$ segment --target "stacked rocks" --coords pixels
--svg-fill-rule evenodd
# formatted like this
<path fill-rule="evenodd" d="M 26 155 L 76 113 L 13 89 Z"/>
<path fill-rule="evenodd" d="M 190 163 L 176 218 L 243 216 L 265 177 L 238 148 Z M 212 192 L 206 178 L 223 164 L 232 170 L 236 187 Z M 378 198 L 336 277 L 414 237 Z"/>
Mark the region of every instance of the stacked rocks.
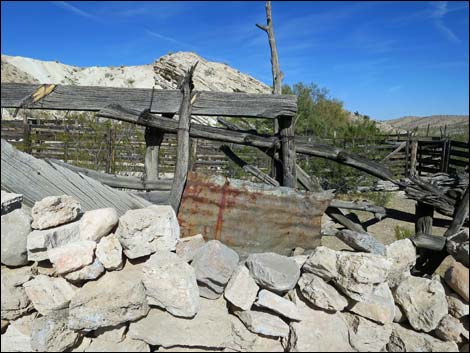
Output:
<path fill-rule="evenodd" d="M 431 278 L 413 277 L 410 272 L 416 261 L 416 250 L 410 240 L 400 240 L 386 247 L 383 255 L 333 250 L 321 246 L 306 256 L 298 248 L 292 258 L 272 253 L 253 254 L 241 261 L 236 252 L 217 240 L 205 241 L 202 234 L 182 239 L 176 215 L 169 206 L 156 206 L 130 211 L 119 217 L 113 208 L 81 212 L 79 203 L 68 195 L 43 199 L 33 207 L 31 214 L 21 208 L 11 208 L 2 215 L 2 256 L 1 285 L 2 351 L 131 351 L 138 352 L 161 351 L 264 351 L 273 352 L 296 351 L 448 351 L 468 350 L 468 268 L 450 255 Z M 4 217 L 12 218 L 17 210 L 24 212 L 13 224 L 21 224 L 23 235 L 15 237 L 20 228 L 4 233 Z M 4 257 L 3 242 L 14 245 L 8 247 Z"/>

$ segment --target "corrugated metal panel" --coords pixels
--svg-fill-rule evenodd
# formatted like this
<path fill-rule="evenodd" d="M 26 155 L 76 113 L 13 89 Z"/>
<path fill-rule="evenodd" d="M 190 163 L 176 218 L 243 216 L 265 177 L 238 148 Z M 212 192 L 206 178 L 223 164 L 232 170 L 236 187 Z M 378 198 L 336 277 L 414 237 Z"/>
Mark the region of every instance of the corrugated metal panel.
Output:
<path fill-rule="evenodd" d="M 278 188 L 271 186 L 217 176 L 210 177 L 201 174 L 189 173 L 178 216 L 183 237 L 202 233 L 206 239 L 218 239 L 235 250 L 242 256 L 253 253 L 270 251 L 288 255 L 295 246 L 307 249 L 316 248 L 320 243 L 321 217 L 333 197 L 332 192 L 312 193 L 299 192 L 285 187 Z"/>

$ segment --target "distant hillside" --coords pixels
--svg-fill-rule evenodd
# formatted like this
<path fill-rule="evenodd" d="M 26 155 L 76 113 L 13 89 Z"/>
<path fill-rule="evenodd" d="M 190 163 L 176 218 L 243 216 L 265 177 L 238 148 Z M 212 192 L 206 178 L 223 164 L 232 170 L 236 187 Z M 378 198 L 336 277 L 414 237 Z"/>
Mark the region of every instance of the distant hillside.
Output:
<path fill-rule="evenodd" d="M 418 133 L 421 134 L 426 133 L 428 126 L 431 135 L 439 134 L 442 127 L 443 131 L 447 125 L 447 132 L 452 135 L 459 134 L 468 134 L 469 124 L 469 115 L 433 115 L 431 116 L 420 117 L 414 116 L 406 116 L 398 119 L 388 120 L 385 122 L 389 125 L 397 129 L 406 130 L 411 130 L 418 129 Z"/>

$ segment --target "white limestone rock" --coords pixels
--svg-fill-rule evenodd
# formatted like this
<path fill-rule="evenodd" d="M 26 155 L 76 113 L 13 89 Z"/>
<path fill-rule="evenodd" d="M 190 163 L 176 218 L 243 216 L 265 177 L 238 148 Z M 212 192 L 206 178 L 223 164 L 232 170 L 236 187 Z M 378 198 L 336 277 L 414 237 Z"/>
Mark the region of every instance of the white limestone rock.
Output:
<path fill-rule="evenodd" d="M 349 309 L 352 312 L 382 324 L 385 324 L 393 322 L 395 315 L 395 303 L 393 295 L 390 289 L 386 283 L 373 286 L 372 293 L 362 294 L 360 301 L 354 301 L 353 299 Z"/>
<path fill-rule="evenodd" d="M 123 341 L 125 337 L 125 333 L 127 329 L 127 325 L 126 323 L 115 326 L 98 328 L 94 333 L 94 337 L 106 341 L 116 343 L 122 342 Z"/>
<path fill-rule="evenodd" d="M 239 257 L 237 253 L 217 240 L 211 240 L 197 251 L 191 264 L 195 270 L 197 280 L 201 296 L 210 299 L 215 299 L 219 298 L 237 266 L 238 265 Z"/>
<path fill-rule="evenodd" d="M 17 320 L 11 322 L 6 331 L 1 337 L 1 352 L 32 352 L 33 350 L 31 346 L 31 337 L 32 327 L 33 323 L 37 316 L 37 313 L 33 313 L 28 315 L 23 316 Z"/>
<path fill-rule="evenodd" d="M 287 338 L 289 335 L 289 328 L 288 324 L 281 319 L 279 317 L 267 312 L 255 310 L 243 311 L 239 311 L 237 310 L 233 313 L 243 322 L 247 329 L 254 333 L 259 334 L 264 336 L 277 337 L 282 337 Z"/>
<path fill-rule="evenodd" d="M 145 289 L 140 278 L 135 275 L 134 271 L 116 271 L 107 273 L 98 281 L 92 281 L 88 282 L 78 290 L 76 295 L 72 298 L 69 308 L 69 328 L 76 330 L 95 330 L 101 327 L 115 326 L 128 321 L 134 321 L 143 317 L 148 313 L 149 309 L 145 293 Z"/>
<path fill-rule="evenodd" d="M 80 238 L 83 240 L 89 240 L 97 242 L 104 236 L 108 235 L 111 231 L 117 224 L 119 220 L 118 214 L 114 208 L 103 208 L 85 212 L 81 219 L 79 230 L 80 234 Z"/>
<path fill-rule="evenodd" d="M 201 248 L 206 243 L 204 239 L 202 234 L 198 234 L 196 235 L 179 239 L 176 248 L 176 254 L 184 259 L 185 261 L 190 262 L 192 261 L 197 250 Z"/>
<path fill-rule="evenodd" d="M 56 247 L 48 250 L 48 256 L 55 269 L 58 274 L 64 274 L 78 270 L 92 263 L 94 259 L 94 251 L 96 247 L 96 243 L 92 241 L 81 241 L 69 244 L 60 247 Z"/>
<path fill-rule="evenodd" d="M 274 253 L 260 253 L 258 254 L 250 254 L 246 261 L 246 265 L 250 271 L 251 276 L 255 279 L 256 283 L 262 288 L 281 294 L 286 292 L 294 288 L 300 276 L 300 270 L 296 262 L 291 258 Z"/>
<path fill-rule="evenodd" d="M 143 282 L 149 304 L 157 306 L 166 310 L 173 315 L 177 316 L 190 318 L 195 316 L 199 310 L 200 305 L 199 294 L 199 290 L 194 269 L 176 254 L 168 251 L 161 251 L 154 254 L 145 263 L 143 270 Z"/>
<path fill-rule="evenodd" d="M 79 221 L 53 228 L 44 230 L 33 230 L 27 237 L 27 241 L 28 261 L 41 261 L 49 259 L 47 253 L 48 249 L 59 247 L 75 242 L 80 241 L 79 230 Z"/>
<path fill-rule="evenodd" d="M 463 343 L 469 339 L 469 335 L 468 330 L 466 330 L 464 326 L 459 320 L 455 318 L 450 315 L 446 315 L 440 322 L 438 326 L 435 331 L 435 335 L 439 338 L 445 341 L 451 341 L 459 344 Z"/>
<path fill-rule="evenodd" d="M 435 329 L 441 320 L 448 312 L 448 306 L 444 289 L 441 283 L 437 279 L 430 280 L 425 278 L 415 277 L 410 277 L 401 283 L 397 288 L 395 294 L 395 299 L 404 311 L 409 322 L 415 330 L 429 332 Z"/>
<path fill-rule="evenodd" d="M 292 302 L 286 299 L 266 290 L 261 290 L 258 296 L 256 303 L 257 306 L 268 309 L 290 320 L 301 321 L 302 318 L 295 304 Z"/>
<path fill-rule="evenodd" d="M 337 261 L 338 253 L 331 249 L 324 246 L 318 246 L 308 258 L 302 267 L 302 271 L 314 274 L 322 278 L 326 281 L 330 281 L 331 279 L 335 279 L 338 275 L 337 265 Z"/>
<path fill-rule="evenodd" d="M 97 258 L 103 265 L 108 271 L 119 270 L 123 267 L 122 247 L 117 237 L 113 234 L 112 234 L 105 237 L 101 238 L 97 245 L 95 254 Z"/>
<path fill-rule="evenodd" d="M 344 316 L 349 328 L 349 337 L 351 345 L 353 348 L 360 352 L 382 352 L 389 341 L 392 331 L 392 325 L 390 324 L 381 325 L 356 315 L 345 312 Z"/>
<path fill-rule="evenodd" d="M 394 288 L 399 285 L 401 281 L 402 281 L 411 275 L 410 270 L 416 263 L 417 254 L 416 249 L 413 243 L 408 239 L 403 239 L 394 242 L 386 247 L 386 255 L 388 259 L 392 261 L 392 267 L 388 276 L 388 282 L 390 287 Z"/>
<path fill-rule="evenodd" d="M 1 269 L 1 320 L 14 320 L 26 313 L 30 312 L 33 308 L 31 302 L 22 285 L 33 277 L 30 267 L 24 267 L 13 269 L 9 269 L 2 266 Z"/>
<path fill-rule="evenodd" d="M 95 280 L 105 272 L 105 268 L 97 258 L 91 264 L 87 265 L 80 269 L 72 272 L 67 273 L 64 277 L 69 281 L 73 283 L 87 281 L 91 280 Z"/>
<path fill-rule="evenodd" d="M 32 219 L 28 212 L 21 208 L 1 216 L 1 263 L 10 266 L 22 266 L 28 264 L 27 249 L 27 238 L 31 230 L 31 223 Z"/>
<path fill-rule="evenodd" d="M 115 233 L 121 244 L 125 254 L 128 258 L 133 259 L 148 255 L 161 250 L 173 251 L 180 236 L 180 228 L 174 211 L 170 206 L 154 205 L 146 208 L 127 211 L 124 215 L 120 217 L 118 226 Z"/>
<path fill-rule="evenodd" d="M 304 298 L 308 300 L 312 304 L 317 307 L 330 311 L 342 311 L 348 304 L 347 299 L 340 294 L 334 287 L 325 282 L 322 278 L 311 273 L 304 273 L 301 277 L 298 283 L 300 289 Z"/>
<path fill-rule="evenodd" d="M 85 350 L 85 352 L 150 352 L 150 348 L 148 344 L 140 340 L 135 340 L 130 338 L 126 338 L 121 342 L 115 342 L 109 341 L 99 338 L 94 338 L 91 343 Z"/>
<path fill-rule="evenodd" d="M 38 275 L 33 279 L 23 284 L 26 293 L 33 304 L 34 308 L 41 314 L 45 316 L 57 310 L 64 309 L 68 307 L 71 300 L 74 296 L 77 290 L 63 278 L 53 278 L 43 275 Z"/>
<path fill-rule="evenodd" d="M 234 305 L 243 310 L 249 310 L 252 306 L 256 299 L 259 289 L 259 288 L 255 281 L 250 275 L 249 271 L 244 264 L 240 264 L 233 274 L 228 283 L 224 293 L 225 299 Z"/>
<path fill-rule="evenodd" d="M 50 196 L 45 198 L 40 201 L 36 202 L 32 209 L 32 229 L 46 229 L 74 221 L 78 216 L 81 210 L 81 207 L 79 203 L 74 197 L 66 195 L 60 196 Z"/>

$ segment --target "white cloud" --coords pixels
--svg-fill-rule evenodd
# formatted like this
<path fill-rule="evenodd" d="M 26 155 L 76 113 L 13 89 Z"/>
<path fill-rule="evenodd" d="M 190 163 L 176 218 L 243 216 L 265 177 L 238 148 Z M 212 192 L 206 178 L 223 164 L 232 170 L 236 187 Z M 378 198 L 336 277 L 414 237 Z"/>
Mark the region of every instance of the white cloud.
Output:
<path fill-rule="evenodd" d="M 91 19 L 96 19 L 96 17 L 91 14 L 76 7 L 65 1 L 51 1 L 51 3 L 62 8 L 67 10 L 78 15 Z"/>
<path fill-rule="evenodd" d="M 434 24 L 439 31 L 450 41 L 454 43 L 460 43 L 461 40 L 453 33 L 451 29 L 446 26 L 443 20 L 444 16 L 449 12 L 448 5 L 448 1 L 441 1 L 437 2 L 431 2 L 432 6 L 434 7 L 434 11 L 432 13 L 432 17 L 434 20 Z"/>

